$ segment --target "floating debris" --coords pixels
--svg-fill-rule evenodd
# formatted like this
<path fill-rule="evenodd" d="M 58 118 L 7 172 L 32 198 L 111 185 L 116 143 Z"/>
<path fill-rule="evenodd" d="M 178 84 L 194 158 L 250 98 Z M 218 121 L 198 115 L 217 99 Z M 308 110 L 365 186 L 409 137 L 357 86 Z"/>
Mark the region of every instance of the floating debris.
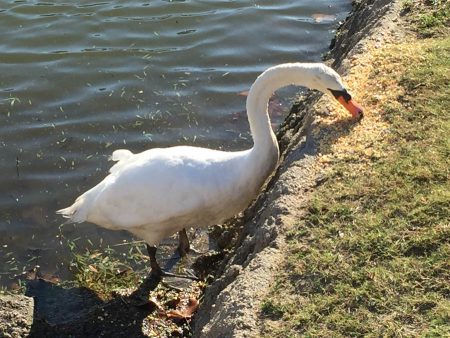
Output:
<path fill-rule="evenodd" d="M 336 16 L 335 15 L 331 15 L 319 13 L 315 13 L 311 15 L 313 16 L 312 17 L 316 23 L 328 23 L 332 22 L 336 20 Z"/>

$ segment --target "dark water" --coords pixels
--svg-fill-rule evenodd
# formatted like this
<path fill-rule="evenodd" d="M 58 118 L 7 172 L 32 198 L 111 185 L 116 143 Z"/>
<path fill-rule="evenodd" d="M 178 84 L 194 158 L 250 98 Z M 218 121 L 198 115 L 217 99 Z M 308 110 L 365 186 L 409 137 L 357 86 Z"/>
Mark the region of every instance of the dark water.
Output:
<path fill-rule="evenodd" d="M 105 1 L 79 0 L 24 1 L 0 1 L 0 285 L 8 285 L 12 276 L 37 264 L 46 272 L 68 278 L 66 267 L 70 257 L 66 244 L 60 245 L 60 218 L 55 215 L 55 210 L 68 205 L 81 193 L 101 180 L 109 168 L 108 157 L 113 150 L 124 147 L 137 152 L 153 147 L 189 144 L 232 150 L 243 149 L 252 146 L 244 111 L 246 97 L 238 94 L 248 89 L 256 76 L 268 66 L 291 61 L 318 61 L 327 49 L 335 28 L 350 10 L 350 0 L 204 1 L 155 1 L 115 0 Z M 79 247 L 113 245 L 132 238 L 127 233 L 106 231 L 89 224 L 63 227 L 64 238 L 78 239 Z M 276 126 L 288 109 L 288 100 L 296 91 L 282 90 L 274 104 L 272 118 Z"/>

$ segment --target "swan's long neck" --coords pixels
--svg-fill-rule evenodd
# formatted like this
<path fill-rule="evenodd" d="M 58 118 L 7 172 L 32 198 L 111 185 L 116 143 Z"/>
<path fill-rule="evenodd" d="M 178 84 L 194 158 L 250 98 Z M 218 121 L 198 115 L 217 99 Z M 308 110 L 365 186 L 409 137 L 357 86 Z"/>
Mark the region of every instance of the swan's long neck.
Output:
<path fill-rule="evenodd" d="M 268 102 L 272 94 L 278 89 L 292 84 L 311 88 L 315 88 L 317 79 L 314 75 L 314 70 L 319 64 L 290 63 L 276 66 L 268 69 L 259 76 L 251 87 L 247 100 L 246 106 L 251 132 L 254 141 L 254 145 L 252 152 L 260 156 L 264 155 L 272 157 L 275 151 L 278 160 L 278 145 L 270 123 L 268 112 Z"/>

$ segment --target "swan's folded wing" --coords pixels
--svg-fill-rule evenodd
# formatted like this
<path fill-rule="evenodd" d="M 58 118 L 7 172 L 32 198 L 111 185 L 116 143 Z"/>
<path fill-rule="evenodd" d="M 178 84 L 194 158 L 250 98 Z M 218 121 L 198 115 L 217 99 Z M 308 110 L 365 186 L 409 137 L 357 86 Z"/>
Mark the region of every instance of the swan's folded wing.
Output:
<path fill-rule="evenodd" d="M 121 166 L 101 183 L 102 187 L 97 191 L 95 200 L 88 220 L 98 224 L 111 224 L 123 229 L 133 228 L 137 226 L 155 224 L 180 224 L 197 225 L 200 221 L 205 223 L 206 213 L 210 213 L 211 205 L 218 205 L 222 209 L 222 190 L 226 190 L 229 182 L 227 172 L 231 172 L 236 165 L 226 165 L 221 161 L 211 158 L 210 151 L 205 151 L 206 155 L 194 157 L 189 154 L 189 149 L 178 148 L 165 151 L 159 150 L 153 150 L 134 155 L 132 159 L 116 164 Z M 215 210 L 210 214 L 215 215 Z"/>

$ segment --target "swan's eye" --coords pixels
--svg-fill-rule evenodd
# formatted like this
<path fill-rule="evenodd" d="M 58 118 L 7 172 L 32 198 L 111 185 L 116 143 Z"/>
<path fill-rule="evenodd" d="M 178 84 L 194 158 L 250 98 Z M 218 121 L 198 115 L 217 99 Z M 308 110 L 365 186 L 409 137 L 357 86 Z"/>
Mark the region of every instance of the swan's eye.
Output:
<path fill-rule="evenodd" d="M 352 98 L 351 96 L 345 89 L 341 90 L 335 90 L 328 88 L 332 94 L 336 99 L 339 99 L 341 97 L 348 103 Z"/>

